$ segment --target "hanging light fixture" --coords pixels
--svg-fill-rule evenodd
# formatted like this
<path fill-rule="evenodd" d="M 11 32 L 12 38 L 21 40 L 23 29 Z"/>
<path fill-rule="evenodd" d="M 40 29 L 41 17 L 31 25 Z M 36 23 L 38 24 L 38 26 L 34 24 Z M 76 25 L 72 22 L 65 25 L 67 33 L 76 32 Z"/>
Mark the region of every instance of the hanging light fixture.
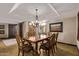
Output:
<path fill-rule="evenodd" d="M 37 11 L 38 13 L 38 9 L 35 9 L 36 13 L 36 19 L 35 23 L 36 29 L 36 39 L 39 38 L 39 21 Z"/>
<path fill-rule="evenodd" d="M 37 27 L 38 27 L 39 23 L 38 22 L 38 16 L 37 12 L 38 14 L 38 9 L 35 9 L 36 13 L 35 18 L 35 22 L 33 21 L 30 22 L 29 25 L 33 25 Z"/>
<path fill-rule="evenodd" d="M 36 10 L 36 20 L 35 24 L 37 28 L 39 25 L 39 21 L 38 23 L 39 18 L 38 20 L 38 13 L 37 15 L 38 9 L 34 9 Z"/>

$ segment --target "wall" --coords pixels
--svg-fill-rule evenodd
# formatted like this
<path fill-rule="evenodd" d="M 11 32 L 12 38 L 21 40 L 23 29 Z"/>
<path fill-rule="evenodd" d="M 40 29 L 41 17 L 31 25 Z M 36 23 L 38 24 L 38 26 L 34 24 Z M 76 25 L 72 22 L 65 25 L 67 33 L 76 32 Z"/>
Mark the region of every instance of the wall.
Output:
<path fill-rule="evenodd" d="M 67 18 L 62 20 L 58 20 L 54 21 L 56 20 L 52 20 L 48 22 L 47 23 L 47 32 L 49 32 L 49 23 L 60 22 L 62 21 L 63 23 L 63 32 L 61 33 L 59 33 L 58 41 L 61 42 L 71 44 L 76 45 L 77 33 L 77 25 L 76 27 L 77 23 L 76 25 L 77 20 L 76 22 L 76 17 L 72 17 L 74 18 Z M 24 35 L 27 31 L 28 33 L 28 25 L 26 21 L 24 24 L 24 27 L 23 29 Z"/>
<path fill-rule="evenodd" d="M 28 32 L 28 22 L 26 20 L 23 25 L 23 37 L 26 37 L 26 33 Z"/>
<path fill-rule="evenodd" d="M 77 37 L 78 35 L 78 25 L 79 27 L 78 23 L 79 25 L 78 19 L 78 15 L 76 18 L 76 36 L 77 42 L 76 40 L 77 44 L 77 48 L 79 49 L 79 38 Z"/>
<path fill-rule="evenodd" d="M 76 30 L 77 32 L 76 27 L 76 17 L 72 17 L 74 18 L 63 19 L 63 33 L 60 33 L 58 40 L 60 42 L 71 44 L 77 45 L 76 44 Z"/>
<path fill-rule="evenodd" d="M 0 38 L 8 38 L 8 24 L 6 24 L 2 23 L 4 24 L 0 23 L 0 25 L 5 25 L 5 34 L 0 34 Z"/>
<path fill-rule="evenodd" d="M 74 18 L 68 18 L 60 20 L 52 20 L 47 23 L 47 27 L 48 29 L 47 29 L 49 33 L 49 22 L 50 23 L 63 22 L 63 32 L 59 33 L 58 40 L 58 42 L 66 43 L 76 45 L 77 35 L 77 17 L 72 17 Z"/>

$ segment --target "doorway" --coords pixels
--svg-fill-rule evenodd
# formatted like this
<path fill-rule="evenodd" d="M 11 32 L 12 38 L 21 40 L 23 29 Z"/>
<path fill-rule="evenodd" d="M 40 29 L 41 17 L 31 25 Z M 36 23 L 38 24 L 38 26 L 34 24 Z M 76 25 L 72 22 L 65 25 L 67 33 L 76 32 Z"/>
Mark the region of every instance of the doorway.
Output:
<path fill-rule="evenodd" d="M 9 38 L 15 38 L 16 30 L 16 24 L 9 24 L 8 28 L 9 26 L 9 32 L 8 35 L 9 33 Z"/>

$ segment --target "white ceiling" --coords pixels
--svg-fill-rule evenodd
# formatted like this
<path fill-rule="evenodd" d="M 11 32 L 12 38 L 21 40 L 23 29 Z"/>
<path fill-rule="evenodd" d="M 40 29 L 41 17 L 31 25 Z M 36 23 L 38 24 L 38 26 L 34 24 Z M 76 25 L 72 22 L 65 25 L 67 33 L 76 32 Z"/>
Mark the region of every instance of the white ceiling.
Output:
<path fill-rule="evenodd" d="M 18 4 L 12 3 L 0 3 L 0 23 L 16 23 L 24 21 L 33 20 L 35 20 L 35 16 L 36 14 L 35 9 L 38 9 L 39 20 L 49 20 L 47 21 L 55 20 L 59 20 L 60 18 L 60 20 L 65 18 L 74 17 L 77 15 L 79 8 L 79 4 L 77 3 L 50 3 L 52 4 L 44 3 L 22 3 Z"/>

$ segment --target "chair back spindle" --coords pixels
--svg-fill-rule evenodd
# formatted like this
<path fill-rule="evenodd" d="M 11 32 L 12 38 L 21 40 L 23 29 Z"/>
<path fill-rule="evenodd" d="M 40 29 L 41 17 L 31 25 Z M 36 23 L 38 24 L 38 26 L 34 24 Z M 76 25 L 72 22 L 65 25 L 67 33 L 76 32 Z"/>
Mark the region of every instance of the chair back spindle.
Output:
<path fill-rule="evenodd" d="M 21 36 L 20 38 L 19 34 L 16 34 L 16 40 L 19 48 L 21 44 L 20 45 L 21 41 Z"/>

